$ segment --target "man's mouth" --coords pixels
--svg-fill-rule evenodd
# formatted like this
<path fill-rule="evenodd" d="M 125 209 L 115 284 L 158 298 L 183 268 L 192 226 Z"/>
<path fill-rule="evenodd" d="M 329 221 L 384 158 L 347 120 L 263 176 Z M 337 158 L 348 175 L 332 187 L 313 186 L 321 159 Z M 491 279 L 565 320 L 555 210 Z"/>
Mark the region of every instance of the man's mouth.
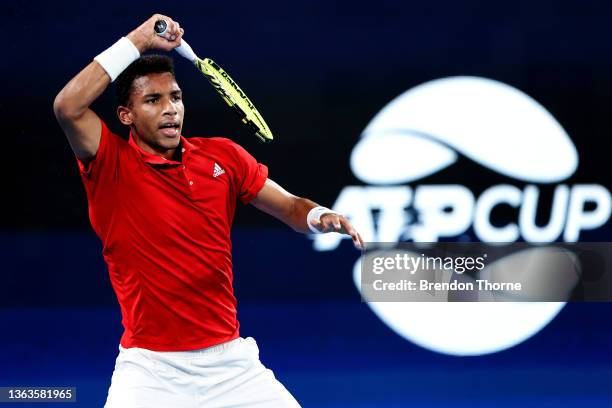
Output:
<path fill-rule="evenodd" d="M 178 122 L 167 122 L 159 126 L 161 133 L 168 137 L 177 137 L 179 134 L 180 126 Z"/>

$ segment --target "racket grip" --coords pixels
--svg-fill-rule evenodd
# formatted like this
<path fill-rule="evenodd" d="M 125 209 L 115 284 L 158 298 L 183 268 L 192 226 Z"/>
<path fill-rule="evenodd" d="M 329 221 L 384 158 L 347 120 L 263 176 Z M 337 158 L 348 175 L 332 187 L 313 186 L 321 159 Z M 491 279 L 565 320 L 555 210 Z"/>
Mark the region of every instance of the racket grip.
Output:
<path fill-rule="evenodd" d="M 182 45 L 174 49 L 180 54 L 180 55 L 194 63 L 198 58 L 192 49 L 186 41 L 182 39 L 181 41 Z M 154 28 L 155 33 L 160 36 L 164 35 L 167 29 L 167 22 L 161 19 L 156 21 Z"/>
<path fill-rule="evenodd" d="M 197 56 L 189 45 L 185 40 L 181 39 L 181 46 L 180 46 L 174 49 L 180 54 L 180 55 L 194 63 L 198 58 Z"/>

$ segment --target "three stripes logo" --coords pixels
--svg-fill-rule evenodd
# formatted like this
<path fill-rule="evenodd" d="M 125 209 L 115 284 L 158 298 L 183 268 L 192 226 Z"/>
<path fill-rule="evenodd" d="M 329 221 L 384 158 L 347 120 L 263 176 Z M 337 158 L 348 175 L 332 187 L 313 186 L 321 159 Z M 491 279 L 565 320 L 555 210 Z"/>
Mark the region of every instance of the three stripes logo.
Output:
<path fill-rule="evenodd" d="M 215 162 L 214 164 L 213 177 L 215 177 L 215 178 L 225 173 L 225 170 L 219 166 L 219 164 Z"/>

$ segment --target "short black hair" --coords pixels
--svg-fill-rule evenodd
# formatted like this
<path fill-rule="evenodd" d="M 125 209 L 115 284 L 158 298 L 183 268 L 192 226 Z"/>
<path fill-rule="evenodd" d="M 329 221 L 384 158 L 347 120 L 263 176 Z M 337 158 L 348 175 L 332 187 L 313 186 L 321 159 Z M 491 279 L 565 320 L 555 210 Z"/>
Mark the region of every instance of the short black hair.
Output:
<path fill-rule="evenodd" d="M 129 102 L 129 98 L 134 80 L 143 76 L 154 73 L 163 73 L 168 72 L 175 76 L 173 61 L 170 57 L 162 55 L 146 55 L 139 58 L 128 66 L 116 79 L 116 95 L 118 106 L 127 106 Z"/>

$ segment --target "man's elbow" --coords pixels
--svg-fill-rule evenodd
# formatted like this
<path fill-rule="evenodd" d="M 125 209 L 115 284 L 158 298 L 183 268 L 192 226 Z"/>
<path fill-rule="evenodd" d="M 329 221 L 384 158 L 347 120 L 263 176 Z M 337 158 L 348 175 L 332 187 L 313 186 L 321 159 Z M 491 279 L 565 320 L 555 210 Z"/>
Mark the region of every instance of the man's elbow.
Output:
<path fill-rule="evenodd" d="M 77 108 L 65 95 L 62 90 L 55 98 L 53 105 L 53 109 L 57 120 L 61 122 L 72 121 L 78 120 L 83 114 L 85 110 Z"/>

